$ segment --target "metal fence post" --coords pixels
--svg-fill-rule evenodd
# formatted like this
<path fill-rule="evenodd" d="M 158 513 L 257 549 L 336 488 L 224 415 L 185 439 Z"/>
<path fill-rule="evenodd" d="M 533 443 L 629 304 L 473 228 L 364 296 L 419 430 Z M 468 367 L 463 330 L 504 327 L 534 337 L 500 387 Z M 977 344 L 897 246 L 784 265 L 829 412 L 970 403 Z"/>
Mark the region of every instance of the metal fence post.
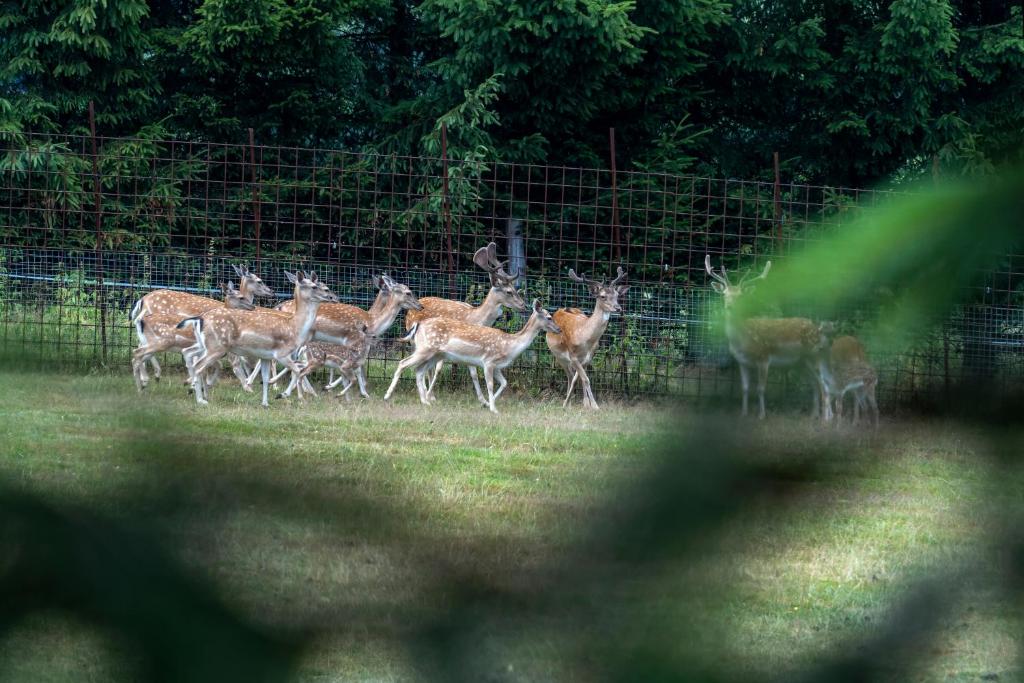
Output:
<path fill-rule="evenodd" d="M 448 159 L 447 150 L 447 129 L 446 124 L 442 122 L 441 127 L 442 177 L 442 189 L 443 193 L 442 202 L 443 218 L 445 225 L 447 256 L 447 268 L 449 275 L 449 295 L 453 300 L 456 296 L 455 289 L 455 270 L 452 239 L 451 218 L 449 199 Z"/>
<path fill-rule="evenodd" d="M 779 156 L 779 152 L 775 151 L 773 155 L 774 181 L 773 196 L 773 208 L 775 227 L 776 246 L 778 253 L 782 253 L 784 249 L 784 241 L 782 225 L 781 198 L 781 186 Z"/>
<path fill-rule="evenodd" d="M 90 99 L 89 106 L 89 120 L 93 176 L 95 231 L 95 255 L 97 266 L 97 283 L 96 296 L 99 303 L 99 307 L 101 338 L 101 356 L 103 364 L 107 363 L 106 297 L 104 285 L 104 262 L 101 196 L 101 184 L 98 163 L 97 141 L 94 108 L 94 102 Z"/>
<path fill-rule="evenodd" d="M 259 267 L 261 256 L 261 211 L 259 189 L 257 183 L 257 177 L 256 162 L 254 140 L 254 131 L 252 127 L 248 128 L 249 147 L 251 178 L 253 202 L 254 222 L 255 239 L 256 243 L 255 256 L 256 267 Z"/>

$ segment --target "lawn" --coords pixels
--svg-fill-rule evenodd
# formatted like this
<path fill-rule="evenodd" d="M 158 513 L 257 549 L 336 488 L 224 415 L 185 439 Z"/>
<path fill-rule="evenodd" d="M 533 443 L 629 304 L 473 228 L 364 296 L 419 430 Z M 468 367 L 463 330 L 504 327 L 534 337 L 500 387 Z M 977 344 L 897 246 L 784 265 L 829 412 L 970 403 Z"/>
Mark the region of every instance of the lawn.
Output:
<path fill-rule="evenodd" d="M 413 402 L 408 386 L 394 404 L 333 400 L 277 402 L 269 409 L 223 382 L 210 407 L 198 409 L 172 376 L 140 397 L 129 376 L 10 373 L 0 373 L 0 477 L 56 505 L 90 510 L 126 525 L 143 524 L 188 576 L 213 588 L 229 609 L 250 623 L 305 640 L 296 680 L 403 680 L 433 671 L 427 634 L 458 623 L 457 653 L 448 656 L 466 680 L 597 680 L 612 666 L 714 669 L 723 678 L 786 678 L 827 657 L 872 651 L 873 639 L 889 627 L 891 615 L 926 575 L 945 575 L 942 616 L 913 649 L 879 657 L 879 671 L 895 680 L 1012 680 L 1020 677 L 1021 602 L 1001 591 L 996 534 L 1005 511 L 1021 509 L 1024 480 L 1018 465 L 993 460 L 985 433 L 948 423 L 890 419 L 878 435 L 822 429 L 804 417 L 784 414 L 762 422 L 698 413 L 692 408 L 606 403 L 599 414 L 561 409 L 558 402 L 503 396 L 498 417 L 447 391 L 431 409 Z M 0 680 L 131 680 L 136 674 L 130 649 L 118 636 L 69 616 L 45 610 L 18 624 L 0 643 Z M 773 470 L 767 487 L 727 484 L 728 498 L 716 499 L 716 483 L 748 468 Z M 678 500 L 663 508 L 669 532 L 635 513 L 679 483 Z M 659 548 L 643 548 L 640 562 L 631 543 L 659 538 Z"/>

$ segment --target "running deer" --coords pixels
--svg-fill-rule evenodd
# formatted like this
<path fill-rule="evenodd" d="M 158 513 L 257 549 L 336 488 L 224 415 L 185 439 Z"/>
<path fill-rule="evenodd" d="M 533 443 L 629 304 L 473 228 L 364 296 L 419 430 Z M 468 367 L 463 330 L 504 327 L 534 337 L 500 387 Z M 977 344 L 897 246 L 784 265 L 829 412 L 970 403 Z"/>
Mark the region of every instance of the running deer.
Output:
<path fill-rule="evenodd" d="M 496 414 L 495 402 L 508 384 L 501 371 L 514 362 L 522 352 L 526 350 L 541 331 L 560 333 L 560 329 L 552 317 L 540 304 L 539 300 L 533 300 L 533 314 L 520 331 L 512 334 L 490 327 L 472 324 L 459 320 L 441 317 L 431 318 L 415 324 L 409 336 L 413 338 L 415 351 L 400 362 L 384 399 L 389 400 L 404 369 L 412 366 L 415 370 L 417 387 L 421 403 L 429 405 L 425 375 L 440 361 L 445 360 L 454 363 L 482 367 L 488 394 L 487 408 Z M 499 383 L 498 391 L 494 391 L 495 376 Z"/>
<path fill-rule="evenodd" d="M 312 338 L 318 310 L 321 303 L 335 303 L 339 300 L 313 273 L 307 276 L 302 270 L 295 274 L 285 271 L 286 277 L 294 286 L 295 309 L 292 314 L 269 310 L 240 311 L 225 309 L 214 309 L 200 316 L 184 320 L 179 325 L 193 324 L 198 327 L 197 340 L 201 355 L 193 367 L 193 383 L 198 403 L 205 404 L 200 377 L 204 371 L 227 353 L 280 362 L 292 372 L 291 382 L 281 396 L 288 396 L 295 388 L 302 369 L 291 356 Z M 262 405 L 269 406 L 268 395 L 271 366 L 269 362 L 262 362 L 261 369 L 263 382 Z M 301 397 L 302 390 L 300 386 L 297 394 Z"/>
<path fill-rule="evenodd" d="M 140 335 L 144 335 L 145 342 L 134 350 L 132 358 L 132 369 L 138 390 L 142 392 L 149 383 L 145 371 L 145 363 L 158 353 L 173 350 L 184 351 L 196 342 L 194 331 L 191 327 L 177 328 L 181 318 L 176 314 L 157 313 L 141 317 L 136 325 Z M 250 298 L 234 288 L 234 284 L 230 281 L 226 286 L 222 284 L 221 289 L 224 295 L 223 305 L 230 309 L 243 310 L 253 310 L 255 307 Z M 186 365 L 190 365 L 190 358 L 186 355 Z"/>
<path fill-rule="evenodd" d="M 859 424 L 861 407 L 870 410 L 874 427 L 877 428 L 879 423 L 879 412 L 876 399 L 877 373 L 868 360 L 864 347 L 856 337 L 846 335 L 835 338 L 829 351 L 831 374 L 825 378 L 829 385 L 829 393 L 835 400 L 835 414 L 838 423 L 842 421 L 846 393 L 852 392 L 854 397 L 853 425 Z"/>
<path fill-rule="evenodd" d="M 735 303 L 753 283 L 766 277 L 771 269 L 771 261 L 767 262 L 762 273 L 751 279 L 748 272 L 736 285 L 730 282 L 723 265 L 717 274 L 711 266 L 711 258 L 708 254 L 705 259 L 705 270 L 712 279 L 712 288 L 725 298 L 725 326 L 730 352 L 739 364 L 743 394 L 741 414 L 748 415 L 748 398 L 751 367 L 757 370 L 757 388 L 759 403 L 759 418 L 763 419 L 766 415 L 764 395 L 769 367 L 773 365 L 803 365 L 812 381 L 814 404 L 813 415 L 817 415 L 821 404 L 824 420 L 831 420 L 832 412 L 825 378 L 829 372 L 827 362 L 827 338 L 820 327 L 807 318 L 742 318 L 736 311 Z"/>
<path fill-rule="evenodd" d="M 408 311 L 407 315 L 423 310 L 423 306 L 408 286 L 397 282 L 387 275 L 373 278 L 379 291 L 376 299 L 368 311 L 352 305 L 339 303 L 324 303 L 318 310 L 313 341 L 336 345 L 358 347 L 367 351 L 373 340 L 389 329 L 401 311 Z M 362 354 L 359 364 L 352 369 L 359 385 L 360 394 L 365 398 L 369 398 L 365 369 L 367 354 Z M 276 307 L 279 311 L 290 313 L 295 309 L 294 301 L 288 300 Z M 329 384 L 336 386 L 332 377 Z"/>
<path fill-rule="evenodd" d="M 469 324 L 490 327 L 501 316 L 504 306 L 519 311 L 525 310 L 525 302 L 515 286 L 520 274 L 511 275 L 504 270 L 505 263 L 496 260 L 496 243 L 492 242 L 477 250 L 473 257 L 474 263 L 488 273 L 491 287 L 482 303 L 474 308 L 470 303 L 435 297 L 425 297 L 420 300 L 422 311 L 408 313 L 406 317 L 406 329 L 411 330 L 414 324 L 433 318 L 442 317 L 461 321 Z M 475 366 L 470 366 L 469 371 L 478 400 L 484 405 L 488 405 L 488 401 L 483 397 Z M 440 361 L 434 370 L 427 391 L 428 400 L 434 400 L 433 391 L 443 365 Z"/>
<path fill-rule="evenodd" d="M 147 316 L 159 315 L 174 318 L 179 321 L 185 318 L 197 316 L 209 310 L 223 306 L 218 300 L 185 292 L 163 289 L 147 293 L 136 302 L 131 309 L 130 320 L 136 331 L 140 347 L 148 345 L 143 322 Z M 239 293 L 251 303 L 258 296 L 273 296 L 273 292 L 256 274 L 249 271 L 248 267 L 232 264 L 233 269 L 239 278 Z M 232 369 L 244 384 L 248 371 L 240 360 L 232 357 Z M 159 381 L 161 369 L 155 356 L 151 355 L 147 360 L 153 368 L 155 378 Z M 148 383 L 148 377 L 143 366 L 141 370 L 144 381 Z"/>
<path fill-rule="evenodd" d="M 374 338 L 364 333 L 359 340 L 348 346 L 313 341 L 306 344 L 300 353 L 305 365 L 299 378 L 304 378 L 312 372 L 323 367 L 327 367 L 339 371 L 339 376 L 336 380 L 332 378 L 324 388 L 327 392 L 344 381 L 345 385 L 339 395 L 348 398 L 347 393 L 351 387 L 355 385 L 359 378 L 359 370 L 365 366 Z"/>
<path fill-rule="evenodd" d="M 579 308 L 560 309 L 552 316 L 563 332 L 559 333 L 547 332 L 546 341 L 553 356 L 567 374 L 568 390 L 562 407 L 568 406 L 576 381 L 580 380 L 584 407 L 598 410 L 598 406 L 585 368 L 591 361 L 612 314 L 622 312 L 619 297 L 624 296 L 630 286 L 622 284 L 626 277 L 625 271 L 619 266 L 616 278 L 608 284 L 578 275 L 571 268 L 568 273 L 573 281 L 587 285 L 596 299 L 593 312 L 589 317 Z"/>

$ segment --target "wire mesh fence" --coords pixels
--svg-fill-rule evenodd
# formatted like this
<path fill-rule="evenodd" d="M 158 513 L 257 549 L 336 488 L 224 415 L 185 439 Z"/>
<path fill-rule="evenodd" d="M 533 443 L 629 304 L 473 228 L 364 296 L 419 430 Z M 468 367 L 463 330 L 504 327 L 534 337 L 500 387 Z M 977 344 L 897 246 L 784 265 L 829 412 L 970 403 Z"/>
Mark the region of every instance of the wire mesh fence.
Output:
<path fill-rule="evenodd" d="M 591 373 L 595 391 L 630 396 L 674 395 L 701 399 L 732 396 L 739 385 L 717 316 L 722 301 L 709 287 L 702 267 L 705 253 L 735 269 L 781 258 L 801 242 L 849 224 L 862 208 L 886 201 L 888 192 L 593 169 L 201 142 L 6 133 L 0 140 L 0 335 L 4 350 L 28 361 L 64 367 L 127 368 L 135 338 L 127 316 L 136 299 L 151 289 L 170 288 L 210 294 L 229 277 L 231 263 L 247 263 L 283 298 L 288 293 L 283 269 L 314 269 L 344 301 L 366 307 L 373 299 L 372 274 L 386 272 L 422 296 L 439 296 L 479 303 L 489 288 L 486 275 L 472 264 L 471 253 L 491 239 L 523 278 L 520 284 L 549 307 L 593 308 L 587 289 L 565 277 L 568 267 L 596 278 L 611 276 L 619 264 L 627 270 L 631 287 L 621 316 L 610 323 Z M 897 354 L 875 354 L 881 400 L 892 402 L 938 397 L 965 374 L 1007 385 L 1023 378 L 1024 317 L 1021 305 L 1022 255 L 1007 255 L 982 288 L 944 325 L 922 333 L 916 346 Z M 508 375 L 515 388 L 560 389 L 566 380 L 540 339 Z M 372 354 L 371 381 L 389 374 L 403 349 L 393 342 L 399 324 Z M 841 330 L 855 333 L 870 311 L 848 311 L 839 322 Z M 507 330 L 519 327 L 525 318 L 513 312 L 498 323 Z M 801 380 L 774 372 L 776 384 Z M 786 310 L 788 316 L 815 312 Z"/>

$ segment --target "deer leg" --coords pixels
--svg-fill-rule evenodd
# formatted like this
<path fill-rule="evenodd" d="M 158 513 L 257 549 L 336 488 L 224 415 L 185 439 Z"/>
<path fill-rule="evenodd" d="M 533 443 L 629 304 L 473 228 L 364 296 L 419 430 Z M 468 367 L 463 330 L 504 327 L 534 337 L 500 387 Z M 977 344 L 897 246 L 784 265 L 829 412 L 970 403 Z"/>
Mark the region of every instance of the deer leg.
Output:
<path fill-rule="evenodd" d="M 261 359 L 257 366 L 261 374 L 262 395 L 261 404 L 264 407 L 269 407 L 268 392 L 269 394 L 271 368 L 270 363 Z"/>
<path fill-rule="evenodd" d="M 297 398 L 301 400 L 303 390 L 301 386 L 300 378 L 303 368 L 296 363 L 291 357 L 291 354 L 287 354 L 283 357 L 276 358 L 277 361 L 282 363 L 292 374 L 291 380 L 285 390 L 278 394 L 277 398 L 289 397 L 293 391 L 297 390 Z M 285 374 L 282 371 L 281 375 Z"/>
<path fill-rule="evenodd" d="M 484 376 L 487 388 L 488 396 L 488 407 L 491 412 L 495 414 L 499 414 L 494 405 L 495 401 L 494 388 L 494 367 L 490 365 L 484 365 Z"/>
<path fill-rule="evenodd" d="M 567 366 L 566 371 L 570 379 L 569 380 L 567 393 L 564 401 L 563 402 L 563 409 L 567 406 L 571 398 L 572 393 L 577 380 L 580 375 L 576 372 L 571 372 Z"/>
<path fill-rule="evenodd" d="M 251 385 L 261 373 L 262 366 L 264 365 L 264 361 L 261 359 L 258 360 L 251 373 L 247 376 L 246 380 L 246 384 L 248 387 L 247 391 L 251 391 Z"/>
<path fill-rule="evenodd" d="M 436 365 L 428 387 L 427 388 L 427 395 L 429 400 L 433 400 L 434 396 L 433 397 L 434 388 L 442 369 L 443 365 L 443 361 L 439 361 Z"/>
<path fill-rule="evenodd" d="M 742 408 L 741 415 L 745 417 L 748 415 L 748 398 L 750 383 L 750 370 L 748 366 L 740 362 L 739 366 L 742 392 Z"/>
<path fill-rule="evenodd" d="M 486 406 L 490 405 L 484 397 L 480 386 L 476 367 L 470 365 L 469 370 L 474 388 L 478 399 L 482 405 Z"/>
<path fill-rule="evenodd" d="M 365 361 L 357 367 L 355 371 L 355 379 L 358 383 L 360 395 L 365 399 L 370 399 L 371 397 L 368 392 L 367 385 L 367 380 L 365 372 Z M 351 381 L 349 385 L 351 387 Z"/>
<path fill-rule="evenodd" d="M 431 364 L 428 361 L 417 366 L 415 371 L 417 391 L 422 404 L 426 405 L 430 405 L 429 394 L 429 390 L 427 384 L 426 373 L 431 369 Z"/>
<path fill-rule="evenodd" d="M 596 410 L 600 409 L 593 394 L 589 378 L 583 366 L 579 361 L 574 359 L 572 365 L 582 384 L 582 390 L 584 397 L 584 407 Z"/>
<path fill-rule="evenodd" d="M 506 379 L 500 369 L 496 368 L 495 371 L 495 375 L 498 380 L 499 384 L 498 390 L 495 394 L 494 399 L 497 400 L 506 388 L 508 383 Z"/>
<path fill-rule="evenodd" d="M 389 400 L 397 385 L 401 374 L 406 368 L 416 365 L 420 363 L 427 358 L 427 354 L 417 350 L 411 355 L 400 361 L 397 367 L 392 381 L 387 391 L 384 396 L 385 401 Z"/>
<path fill-rule="evenodd" d="M 197 403 L 201 405 L 209 403 L 204 396 L 205 392 L 205 384 L 204 375 L 207 369 L 217 364 L 225 354 L 225 350 L 213 351 L 207 349 L 206 353 L 200 358 L 197 361 L 193 368 L 193 383 L 194 391 Z"/>
<path fill-rule="evenodd" d="M 249 370 L 243 358 L 237 355 L 232 354 L 229 358 L 232 370 L 234 374 L 239 381 L 243 389 L 248 392 L 252 392 L 252 388 L 249 382 Z"/>
<path fill-rule="evenodd" d="M 763 419 L 766 417 L 765 396 L 766 382 L 770 363 L 764 362 L 758 364 L 757 368 L 758 372 L 758 384 L 757 388 L 759 403 L 759 419 Z"/>
<path fill-rule="evenodd" d="M 873 427 L 877 430 L 879 426 L 880 415 L 877 403 L 875 386 L 873 385 L 866 389 L 866 398 L 869 409 L 870 408 L 872 415 Z"/>

